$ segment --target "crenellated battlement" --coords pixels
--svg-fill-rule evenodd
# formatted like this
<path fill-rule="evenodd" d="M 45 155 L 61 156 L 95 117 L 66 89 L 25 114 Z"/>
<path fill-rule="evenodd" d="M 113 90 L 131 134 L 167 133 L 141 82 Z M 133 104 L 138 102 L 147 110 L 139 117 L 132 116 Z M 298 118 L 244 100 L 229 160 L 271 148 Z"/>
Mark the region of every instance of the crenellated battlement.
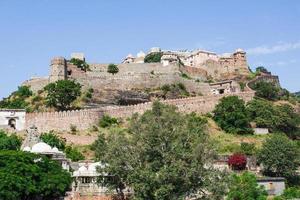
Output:
<path fill-rule="evenodd" d="M 32 113 L 26 113 L 26 126 L 27 128 L 33 125 L 37 126 L 40 131 L 44 132 L 52 130 L 63 131 L 69 131 L 71 126 L 76 126 L 77 130 L 82 130 L 87 129 L 96 124 L 103 115 L 106 114 L 118 118 L 127 118 L 132 116 L 132 114 L 137 113 L 142 114 L 147 110 L 151 109 L 153 102 L 148 102 L 139 104 L 126 106 L 109 106 L 101 108 L 56 112 Z M 204 114 L 212 111 L 221 98 L 225 96 L 236 95 L 243 99 L 243 100 L 247 102 L 251 100 L 255 96 L 253 91 L 248 92 L 244 92 L 233 94 L 213 95 L 193 97 L 183 98 L 178 99 L 166 100 L 161 101 L 162 103 L 176 106 L 180 112 L 187 113 L 195 112 L 200 114 Z"/>

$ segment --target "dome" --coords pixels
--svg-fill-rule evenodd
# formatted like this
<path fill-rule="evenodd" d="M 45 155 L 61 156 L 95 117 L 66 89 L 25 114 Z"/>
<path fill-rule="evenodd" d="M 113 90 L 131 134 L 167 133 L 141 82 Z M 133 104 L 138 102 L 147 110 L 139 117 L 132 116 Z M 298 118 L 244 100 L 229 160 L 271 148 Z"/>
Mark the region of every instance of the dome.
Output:
<path fill-rule="evenodd" d="M 57 147 L 55 147 L 51 149 L 53 150 L 51 151 L 58 153 L 60 152 Z"/>
<path fill-rule="evenodd" d="M 132 54 L 128 54 L 126 58 L 133 58 L 133 55 Z"/>
<path fill-rule="evenodd" d="M 235 52 L 238 53 L 236 52 L 240 52 L 244 53 L 245 51 L 243 49 L 239 48 L 238 49 L 237 48 Z"/>
<path fill-rule="evenodd" d="M 137 57 L 140 58 L 141 57 L 145 57 L 146 55 L 143 51 L 139 51 L 141 52 L 137 53 Z"/>
<path fill-rule="evenodd" d="M 88 171 L 89 170 L 85 167 L 87 166 L 82 166 L 77 170 L 80 172 Z"/>
<path fill-rule="evenodd" d="M 31 152 L 36 153 L 38 153 L 51 152 L 52 150 L 51 146 L 50 146 L 47 144 L 43 142 L 40 142 L 34 145 L 33 146 Z"/>
<path fill-rule="evenodd" d="M 24 147 L 23 151 L 30 152 L 31 150 L 32 149 L 28 146 L 27 146 L 25 147 Z"/>

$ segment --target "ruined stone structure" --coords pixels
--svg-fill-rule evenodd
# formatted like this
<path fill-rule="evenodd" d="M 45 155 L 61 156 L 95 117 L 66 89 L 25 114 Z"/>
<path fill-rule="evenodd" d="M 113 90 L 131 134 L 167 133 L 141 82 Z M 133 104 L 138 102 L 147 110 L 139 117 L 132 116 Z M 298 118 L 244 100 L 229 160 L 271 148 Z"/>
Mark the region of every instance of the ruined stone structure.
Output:
<path fill-rule="evenodd" d="M 76 125 L 78 130 L 82 130 L 90 128 L 92 125 L 96 124 L 101 117 L 105 114 L 118 118 L 127 118 L 132 116 L 132 114 L 137 113 L 141 114 L 152 107 L 152 102 L 148 102 L 146 103 L 128 106 L 109 106 L 101 108 L 72 111 L 60 112 L 38 113 L 26 113 L 26 127 L 29 127 L 33 125 L 37 126 L 39 131 L 44 132 L 52 130 L 63 131 L 69 131 L 71 126 L 72 125 Z M 232 94 L 220 94 L 218 95 L 212 95 L 169 100 L 161 101 L 163 103 L 176 106 L 180 112 L 188 113 L 193 112 L 204 114 L 212 111 L 221 98 Z M 234 94 L 238 96 L 247 102 L 251 100 L 254 96 L 254 91 L 244 92 Z"/>

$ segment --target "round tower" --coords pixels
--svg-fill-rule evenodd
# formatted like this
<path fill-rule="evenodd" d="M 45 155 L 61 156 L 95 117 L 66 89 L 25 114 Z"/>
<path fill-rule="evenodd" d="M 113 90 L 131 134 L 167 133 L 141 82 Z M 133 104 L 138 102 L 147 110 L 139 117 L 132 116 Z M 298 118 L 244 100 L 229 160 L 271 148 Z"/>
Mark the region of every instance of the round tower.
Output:
<path fill-rule="evenodd" d="M 55 82 L 59 80 L 65 80 L 67 77 L 67 71 L 66 62 L 65 58 L 61 57 L 56 57 L 51 60 L 50 68 L 50 72 L 49 81 L 51 82 Z"/>

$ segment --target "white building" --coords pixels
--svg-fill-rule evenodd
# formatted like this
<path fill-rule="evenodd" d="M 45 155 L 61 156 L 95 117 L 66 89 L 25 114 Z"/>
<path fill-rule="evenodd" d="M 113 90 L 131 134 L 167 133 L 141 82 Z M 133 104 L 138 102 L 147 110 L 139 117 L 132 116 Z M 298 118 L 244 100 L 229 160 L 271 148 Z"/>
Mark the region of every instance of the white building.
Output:
<path fill-rule="evenodd" d="M 24 130 L 25 126 L 25 117 L 26 113 L 25 110 L 21 109 L 0 109 L 0 128 L 18 130 L 16 131 Z"/>

